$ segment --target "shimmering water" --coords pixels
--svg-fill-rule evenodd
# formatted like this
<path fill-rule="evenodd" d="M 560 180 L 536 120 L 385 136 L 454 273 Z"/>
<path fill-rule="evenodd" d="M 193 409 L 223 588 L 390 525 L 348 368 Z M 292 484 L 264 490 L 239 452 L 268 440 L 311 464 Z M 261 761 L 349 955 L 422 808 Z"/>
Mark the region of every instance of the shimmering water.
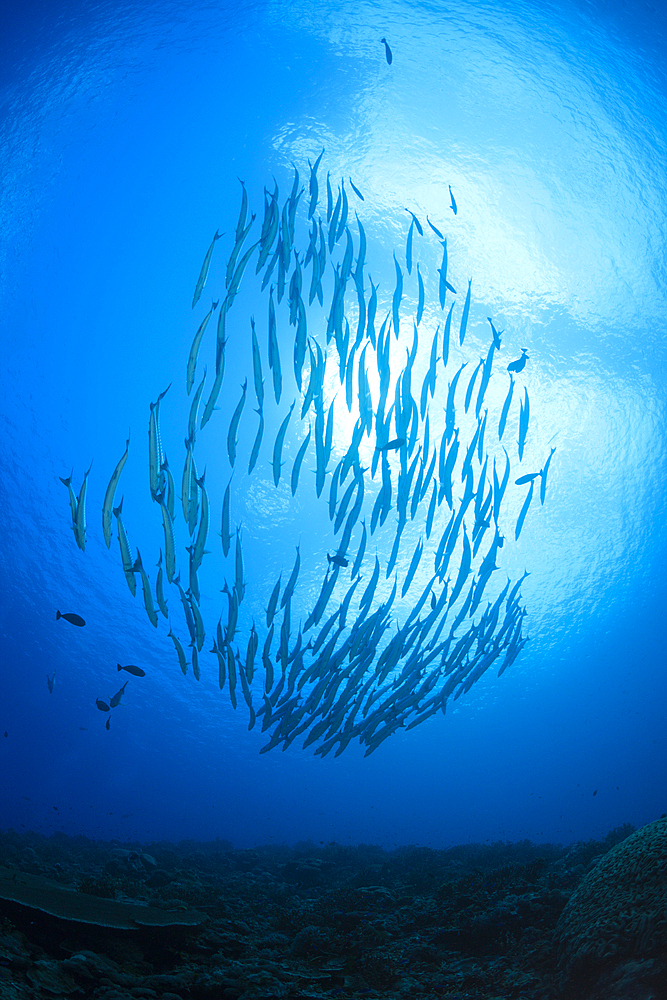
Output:
<path fill-rule="evenodd" d="M 306 839 L 439 844 L 497 837 L 566 840 L 595 835 L 623 822 L 648 822 L 665 809 L 664 757 L 665 275 L 664 38 L 650 9 L 616 12 L 590 5 L 448 5 L 160 5 L 143 11 L 114 3 L 69 9 L 67 18 L 47 7 L 28 25 L 17 9 L 4 43 L 0 262 L 2 266 L 2 703 L 2 824 L 106 836 L 225 837 L 237 843 Z M 119 488 L 127 529 L 154 580 L 162 523 L 148 492 L 148 405 L 173 381 L 162 408 L 162 434 L 179 492 L 188 412 L 184 365 L 202 313 L 191 310 L 192 291 L 215 228 L 227 233 L 198 310 L 222 289 L 243 179 L 260 224 L 265 186 L 288 197 L 295 163 L 307 185 L 309 164 L 325 147 L 319 181 L 352 177 L 366 200 L 353 200 L 368 236 L 367 269 L 379 287 L 378 327 L 392 303 L 395 253 L 404 270 L 409 208 L 448 235 L 449 276 L 462 300 L 470 275 L 474 289 L 465 351 L 455 345 L 430 413 L 442 425 L 447 382 L 465 359 L 472 369 L 489 345 L 488 315 L 506 332 L 485 405 L 497 415 L 507 388 L 506 364 L 526 346 L 531 359 L 520 382 L 531 392 L 531 430 L 520 474 L 538 468 L 555 445 L 545 506 L 533 502 L 517 544 L 513 529 L 526 489 L 511 486 L 503 503 L 505 545 L 496 589 L 530 571 L 522 589 L 528 645 L 500 680 L 491 669 L 469 692 L 415 730 L 393 734 L 369 759 L 355 740 L 339 759 L 313 757 L 298 738 L 284 753 L 257 754 L 267 740 L 218 690 L 217 662 L 206 639 L 201 681 L 182 676 L 163 619 L 155 631 L 124 581 L 115 537 L 108 552 L 99 527 L 104 491 L 130 429 L 132 451 Z M 301 540 L 300 616 L 313 606 L 333 544 L 326 509 L 330 477 L 318 503 L 312 452 L 293 500 L 288 475 L 307 424 L 294 419 L 278 491 L 269 465 L 276 432 L 295 394 L 291 373 L 292 327 L 280 326 L 285 388 L 280 407 L 267 400 L 264 449 L 251 477 L 246 466 L 256 429 L 248 317 L 254 313 L 265 351 L 267 298 L 249 281 L 234 306 L 220 409 L 197 438 L 197 457 L 212 498 L 211 556 L 202 568 L 202 608 L 214 624 L 224 607 L 218 531 L 222 495 L 230 476 L 226 431 L 245 376 L 249 382 L 234 479 L 233 525 L 242 524 L 248 592 L 243 650 L 251 618 L 259 623 L 278 573 L 288 576 Z M 414 242 L 428 290 L 412 394 L 418 397 L 435 326 L 444 319 L 437 298 L 440 246 L 432 233 Z M 73 469 L 76 489 L 91 461 L 86 552 L 75 548 L 63 478 Z M 120 685 L 115 662 L 141 663 L 148 676 L 131 680 L 107 732 L 94 699 L 111 697 Z M 450 510 L 440 508 L 422 566 L 397 618 L 402 621 L 426 580 Z M 341 457 L 353 432 L 342 389 L 337 394 L 334 456 Z M 412 343 L 415 272 L 405 285 L 406 307 L 395 357 Z M 408 526 L 399 564 L 399 585 L 425 520 L 425 510 Z M 370 576 L 376 543 L 385 560 L 394 536 L 369 537 L 363 584 Z M 88 624 L 81 631 L 55 619 L 55 608 L 82 613 Z M 516 455 L 518 396 L 504 443 Z M 202 349 L 195 385 L 214 355 L 211 344 Z M 178 595 L 172 588 L 169 608 L 184 633 Z M 333 365 L 324 396 L 327 407 L 338 386 Z M 395 59 L 387 66 L 380 37 L 389 39 Z M 458 215 L 449 211 L 449 184 L 457 195 Z"/>

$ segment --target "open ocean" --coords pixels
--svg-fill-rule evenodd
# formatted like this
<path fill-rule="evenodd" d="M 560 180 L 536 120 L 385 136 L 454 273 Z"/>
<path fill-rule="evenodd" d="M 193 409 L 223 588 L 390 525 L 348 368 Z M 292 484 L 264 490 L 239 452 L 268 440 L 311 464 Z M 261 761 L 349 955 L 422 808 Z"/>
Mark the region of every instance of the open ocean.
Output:
<path fill-rule="evenodd" d="M 667 448 L 667 44 L 663 6 L 647 2 L 272 2 L 50 2 L 5 5 L 0 20 L 0 832 L 132 844 L 222 841 L 236 851 L 300 844 L 444 850 L 468 844 L 572 845 L 643 827 L 667 812 Z M 127 461 L 106 493 L 129 439 Z M 128 539 L 124 570 L 119 518 Z"/>

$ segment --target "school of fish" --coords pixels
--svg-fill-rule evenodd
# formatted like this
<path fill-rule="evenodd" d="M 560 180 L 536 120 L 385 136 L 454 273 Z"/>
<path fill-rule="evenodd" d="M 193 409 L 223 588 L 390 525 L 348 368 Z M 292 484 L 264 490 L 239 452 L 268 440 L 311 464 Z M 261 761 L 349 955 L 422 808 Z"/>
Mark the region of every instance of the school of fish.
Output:
<path fill-rule="evenodd" d="M 493 600 L 483 598 L 505 541 L 501 528 L 501 506 L 510 479 L 511 459 L 502 441 L 510 418 L 516 381 L 529 361 L 526 349 L 500 373 L 510 381 L 497 424 L 484 403 L 502 337 L 489 316 L 490 344 L 456 397 L 466 360 L 447 378 L 457 293 L 448 277 L 448 238 L 426 217 L 443 250 L 431 315 L 442 316 L 428 336 L 428 365 L 416 401 L 412 383 L 426 303 L 425 277 L 416 263 L 416 311 L 407 319 L 403 262 L 393 255 L 395 286 L 381 323 L 379 287 L 366 272 L 366 233 L 358 213 L 352 223 L 349 194 L 360 209 L 365 197 L 350 178 L 334 187 L 326 174 L 326 205 L 320 200 L 318 174 L 324 149 L 309 167 L 307 200 L 296 166 L 290 195 L 280 204 L 278 183 L 264 193 L 264 217 L 257 227 L 241 181 L 241 206 L 221 288 L 198 324 L 186 365 L 185 389 L 192 400 L 184 448 L 180 503 L 161 437 L 160 414 L 169 386 L 148 407 L 148 479 L 164 538 L 152 584 L 138 549 L 135 556 L 123 520 L 123 499 L 113 505 L 129 450 L 129 439 L 108 484 L 101 513 L 104 542 L 110 548 L 115 518 L 122 570 L 133 597 L 140 581 L 147 618 L 157 629 L 159 613 L 166 619 L 180 669 L 199 680 L 205 653 L 233 707 L 245 702 L 251 730 L 257 724 L 270 735 L 261 752 L 290 745 L 298 736 L 319 755 L 340 755 L 352 740 L 360 740 L 368 756 L 398 729 L 412 729 L 463 695 L 495 664 L 500 677 L 526 645 L 520 583 L 508 580 Z M 298 603 L 299 627 L 292 612 L 301 566 L 300 544 L 285 585 L 281 572 L 270 593 L 264 620 L 243 633 L 239 625 L 246 584 L 240 526 L 232 530 L 233 476 L 240 477 L 238 439 L 250 392 L 254 392 L 258 424 L 246 471 L 253 476 L 263 444 L 266 405 L 280 406 L 284 385 L 279 319 L 295 329 L 291 357 L 297 398 L 286 409 L 269 455 L 275 489 L 304 490 L 300 475 L 307 454 L 315 459 L 315 493 L 332 522 L 336 551 L 322 553 L 323 576 L 317 599 L 306 615 Z M 205 481 L 196 464 L 196 437 L 212 419 L 218 421 L 228 336 L 226 323 L 252 258 L 266 303 L 266 325 L 248 321 L 251 366 L 225 428 L 230 477 L 220 508 L 212 510 Z M 205 557 L 219 561 L 224 573 L 222 611 L 214 629 L 204 625 L 198 573 Z M 543 504 L 553 447 L 540 470 L 517 477 L 515 485 L 528 487 L 513 533 L 518 540 L 538 481 Z M 66 477 L 73 533 L 79 549 L 85 551 L 87 470 L 77 496 Z M 410 209 L 405 253 L 405 273 L 412 280 L 414 240 L 434 240 Z M 518 417 L 517 461 L 523 460 L 531 418 L 528 388 L 523 385 Z M 335 404 L 356 418 L 350 441 L 334 449 Z M 423 528 L 401 580 L 396 568 L 409 521 Z M 216 231 L 205 255 L 191 306 L 198 308 L 221 233 Z M 370 540 L 394 511 L 387 530 L 393 538 L 388 557 L 366 554 Z M 292 425 L 302 438 L 287 481 L 283 475 L 285 439 Z M 458 320 L 458 348 L 463 347 L 469 322 L 472 278 Z M 197 381 L 200 353 L 210 331 L 211 378 L 206 367 Z M 341 393 L 325 405 L 325 382 L 334 371 Z M 476 414 L 473 433 L 466 442 L 461 428 L 471 406 Z M 494 433 L 505 457 L 491 459 L 485 444 Z M 108 704 L 97 699 L 98 709 L 107 712 L 120 702 L 125 684 Z M 296 249 L 299 229 L 308 232 L 306 250 Z M 188 531 L 189 545 L 177 547 L 178 531 Z M 212 520 L 220 525 L 221 544 L 213 541 Z M 416 576 L 423 584 L 406 604 Z M 459 209 L 450 186 L 451 210 L 456 217 Z M 407 323 L 411 325 L 411 347 L 404 344 Z M 429 562 L 432 571 L 424 584 L 423 566 Z M 168 589 L 174 588 L 171 613 L 168 608 Z M 142 677 L 141 667 L 121 668 Z M 265 392 L 266 364 L 272 388 Z M 333 451 L 342 456 L 331 469 Z"/>

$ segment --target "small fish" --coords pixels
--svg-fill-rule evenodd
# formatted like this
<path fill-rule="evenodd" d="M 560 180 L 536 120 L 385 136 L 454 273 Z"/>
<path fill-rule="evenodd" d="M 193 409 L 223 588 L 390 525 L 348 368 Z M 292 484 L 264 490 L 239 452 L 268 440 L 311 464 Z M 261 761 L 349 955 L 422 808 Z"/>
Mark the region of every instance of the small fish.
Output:
<path fill-rule="evenodd" d="M 86 535 L 86 499 L 88 476 L 92 467 L 92 462 L 91 465 L 85 474 L 76 505 L 76 514 L 74 526 L 75 538 L 81 551 L 85 551 Z"/>
<path fill-rule="evenodd" d="M 517 520 L 515 531 L 515 540 L 518 540 L 523 526 L 524 521 L 532 499 L 534 487 L 534 481 L 531 480 L 529 490 Z"/>
<path fill-rule="evenodd" d="M 180 641 L 170 629 L 168 636 L 172 638 L 178 657 L 183 676 L 187 674 L 187 662 L 184 650 Z"/>
<path fill-rule="evenodd" d="M 110 547 L 111 539 L 111 530 L 113 501 L 115 492 L 121 472 L 127 459 L 129 450 L 129 435 L 128 437 L 125 452 L 119 461 L 113 473 L 106 491 L 103 507 L 103 532 L 105 541 L 108 549 Z"/>
<path fill-rule="evenodd" d="M 62 618 L 74 625 L 81 627 L 85 626 L 85 620 L 80 616 L 74 613 L 66 613 L 62 614 L 58 609 L 56 612 L 56 620 Z"/>
<path fill-rule="evenodd" d="M 106 712 L 110 712 L 110 706 L 99 698 L 96 698 L 96 707 L 101 711 Z"/>
<path fill-rule="evenodd" d="M 360 191 L 352 181 L 349 177 L 349 182 L 353 190 L 358 197 L 363 201 L 365 200 L 364 197 Z"/>
<path fill-rule="evenodd" d="M 457 215 L 457 204 L 455 199 L 450 185 L 448 185 L 449 189 L 450 198 L 451 202 L 450 207 L 454 214 Z"/>
<path fill-rule="evenodd" d="M 107 717 L 107 719 L 105 725 L 106 730 L 109 731 L 110 729 L 110 717 Z"/>
<path fill-rule="evenodd" d="M 522 476 L 515 481 L 515 485 L 523 485 L 532 481 L 542 474 L 541 472 L 536 472 Z"/>
<path fill-rule="evenodd" d="M 522 460 L 529 423 L 530 409 L 529 398 L 527 389 L 524 385 L 524 400 L 520 402 L 519 431 L 518 447 L 519 461 Z"/>
<path fill-rule="evenodd" d="M 556 449 L 552 447 L 549 455 L 543 468 L 539 474 L 541 478 L 540 491 L 540 500 L 542 505 L 544 504 L 546 489 L 547 475 L 552 456 Z"/>
<path fill-rule="evenodd" d="M 210 319 L 220 300 L 212 303 L 212 306 L 200 325 L 194 337 L 187 365 L 186 382 L 187 393 L 190 394 L 193 386 L 197 360 L 202 339 L 207 326 Z"/>
<path fill-rule="evenodd" d="M 336 553 L 331 557 L 327 552 L 327 559 L 329 565 L 333 564 L 345 568 L 349 565 L 349 560 L 344 557 L 338 553 Z"/>
<path fill-rule="evenodd" d="M 48 674 L 46 676 L 48 689 L 50 693 L 53 693 L 55 681 L 55 670 L 53 674 L 50 678 Z"/>
<path fill-rule="evenodd" d="M 499 440 L 502 440 L 511 403 L 514 389 L 514 379 L 512 375 L 510 375 L 510 385 L 503 406 L 500 417 L 498 430 Z"/>
<path fill-rule="evenodd" d="M 518 359 L 512 362 L 506 367 L 509 372 L 518 372 L 522 371 L 525 366 L 526 362 L 529 358 L 527 354 L 527 349 L 522 348 L 522 356 Z"/>
<path fill-rule="evenodd" d="M 287 415 L 284 419 L 280 427 L 274 444 L 273 457 L 272 461 L 274 485 L 277 487 L 280 479 L 281 467 L 282 464 L 281 459 L 283 443 L 291 415 L 295 405 L 294 400 Z"/>
<path fill-rule="evenodd" d="M 459 337 L 460 346 L 463 344 L 467 328 L 467 324 L 469 315 L 471 296 L 471 287 L 472 277 L 468 283 L 468 288 L 460 324 Z"/>
<path fill-rule="evenodd" d="M 234 466 L 236 455 L 237 439 L 238 429 L 246 399 L 247 385 L 247 377 L 242 385 L 242 394 L 233 415 L 229 426 L 227 438 L 227 448 L 230 465 Z"/>
<path fill-rule="evenodd" d="M 226 558 L 230 548 L 231 523 L 230 518 L 230 494 L 231 478 L 225 490 L 222 511 L 222 528 L 221 533 L 223 553 Z"/>
<path fill-rule="evenodd" d="M 488 322 L 490 323 L 493 339 L 494 344 L 497 350 L 501 350 L 501 342 L 500 337 L 503 331 L 498 332 L 495 327 L 490 317 L 487 317 Z"/>
<path fill-rule="evenodd" d="M 145 677 L 145 671 L 141 668 L 135 665 L 122 665 L 119 663 L 117 663 L 117 670 L 119 671 L 124 670 L 129 673 L 135 676 L 140 677 Z"/>
<path fill-rule="evenodd" d="M 395 438 L 384 445 L 376 447 L 376 451 L 381 452 L 387 452 L 391 450 L 398 450 L 406 445 L 406 438 Z"/>
<path fill-rule="evenodd" d="M 430 227 L 441 240 L 445 240 L 443 235 L 438 228 L 433 225 L 433 224 L 427 216 L 427 221 Z"/>
<path fill-rule="evenodd" d="M 109 704 L 110 708 L 114 708 L 118 706 L 121 702 L 122 697 L 125 691 L 125 689 L 129 681 L 126 681 L 124 685 L 119 690 L 110 700 Z M 98 708 L 100 707 L 98 703 Z"/>
<path fill-rule="evenodd" d="M 216 231 L 212 241 L 208 249 L 202 266 L 193 297 L 192 308 L 196 305 L 201 295 L 207 279 L 208 273 L 213 252 L 216 241 L 223 235 Z"/>
<path fill-rule="evenodd" d="M 391 66 L 393 59 L 393 55 L 391 50 L 384 36 L 380 41 L 384 44 L 385 48 L 385 52 L 387 63 Z"/>

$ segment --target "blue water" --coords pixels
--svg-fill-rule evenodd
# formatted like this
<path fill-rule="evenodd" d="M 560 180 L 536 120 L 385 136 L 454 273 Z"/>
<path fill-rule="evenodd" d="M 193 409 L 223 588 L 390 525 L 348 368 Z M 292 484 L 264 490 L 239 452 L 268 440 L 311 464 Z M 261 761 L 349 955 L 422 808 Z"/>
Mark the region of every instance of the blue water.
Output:
<path fill-rule="evenodd" d="M 1 397 L 0 826 L 122 838 L 227 838 L 237 846 L 298 840 L 442 845 L 490 838 L 569 841 L 596 836 L 627 821 L 640 826 L 667 810 L 665 520 L 667 364 L 665 38 L 661 11 L 647 4 L 403 3 L 124 4 L 112 2 L 7 9 L 1 47 L 0 239 Z M 435 327 L 445 319 L 437 299 L 441 246 L 426 225 L 426 214 L 448 238 L 449 279 L 457 289 L 450 360 L 431 405 L 432 438 L 442 434 L 447 381 L 468 360 L 457 398 L 457 423 L 468 373 L 489 348 L 489 315 L 504 338 L 487 394 L 489 455 L 498 454 L 497 420 L 507 387 L 506 364 L 528 348 L 503 442 L 512 456 L 512 477 L 501 509 L 505 542 L 488 597 L 529 571 L 521 590 L 527 646 L 499 679 L 496 664 L 466 693 L 415 729 L 394 733 L 370 757 L 355 739 L 338 758 L 314 756 L 302 739 L 260 755 L 269 735 L 249 726 L 241 690 L 237 710 L 220 690 L 210 640 L 227 599 L 219 590 L 234 574 L 233 553 L 224 565 L 218 535 L 223 492 L 230 478 L 226 431 L 245 376 L 249 380 L 232 485 L 232 529 L 241 524 L 247 589 L 240 619 L 241 656 L 253 618 L 264 643 L 266 603 L 281 568 L 285 584 L 299 541 L 303 563 L 292 611 L 293 633 L 315 602 L 334 541 L 326 510 L 330 478 L 317 501 L 312 446 L 294 499 L 288 486 L 292 462 L 308 426 L 294 410 L 277 490 L 269 463 L 277 429 L 296 394 L 285 299 L 278 312 L 284 391 L 277 407 L 266 361 L 267 300 L 250 266 L 230 315 L 221 408 L 197 437 L 196 459 L 211 496 L 211 531 L 200 579 L 207 630 L 199 682 L 181 673 L 164 617 L 155 629 L 125 583 L 115 534 L 107 551 L 99 517 L 106 487 L 131 430 L 130 456 L 115 497 L 154 585 L 163 526 L 148 489 L 148 406 L 171 383 L 162 405 L 162 435 L 179 494 L 189 407 L 184 371 L 195 328 L 223 289 L 244 180 L 259 237 L 264 186 L 288 197 L 295 164 L 307 189 L 310 162 L 324 149 L 318 211 L 326 213 L 326 173 L 345 186 L 368 236 L 367 271 L 380 284 L 377 329 L 392 304 L 395 253 L 406 278 L 400 340 L 391 339 L 394 378 L 411 343 L 417 279 L 406 272 L 404 248 L 412 209 L 426 228 L 413 247 L 426 281 L 426 303 L 412 388 L 417 401 Z M 246 475 L 256 428 L 249 316 L 256 319 L 264 362 L 266 429 L 257 469 Z M 76 548 L 63 478 L 72 473 L 76 492 L 91 461 L 86 553 Z M 393 610 L 402 623 L 426 582 L 450 510 L 441 505 L 412 589 Z M 353 428 L 337 378 L 334 344 L 324 395 L 327 407 L 338 389 L 332 466 L 346 451 Z M 535 495 L 518 542 L 513 529 L 526 492 L 513 479 L 541 467 L 554 446 L 544 506 Z M 147 677 L 131 678 L 107 730 L 94 700 L 109 699 L 129 676 L 116 672 L 116 662 L 142 664 Z M 359 591 L 370 577 L 376 547 L 386 563 L 394 532 L 394 512 L 368 544 Z M 399 590 L 426 518 L 426 501 L 408 524 L 398 564 Z M 215 229 L 224 233 L 197 309 L 190 303 L 202 260 Z M 525 385 L 530 394 L 530 426 L 523 463 L 516 458 L 518 401 Z M 329 264 L 324 309 L 308 309 L 309 329 L 324 344 L 333 273 Z M 214 316 L 198 362 L 195 388 L 208 364 L 207 399 L 214 362 Z M 473 294 L 466 342 L 457 345 L 461 302 L 471 275 Z M 188 649 L 178 591 L 169 587 L 170 621 Z M 307 248 L 306 191 L 299 206 L 299 247 Z M 84 616 L 83 630 L 54 619 L 56 608 Z M 252 690 L 255 709 L 262 705 L 260 668 Z M 473 412 L 461 418 L 462 439 L 474 425 Z M 394 51 L 391 67 L 385 60 L 382 35 Z M 456 217 L 449 209 L 449 184 L 459 205 Z M 181 514 L 179 554 L 187 539 Z M 350 175 L 366 200 L 353 197 Z"/>

